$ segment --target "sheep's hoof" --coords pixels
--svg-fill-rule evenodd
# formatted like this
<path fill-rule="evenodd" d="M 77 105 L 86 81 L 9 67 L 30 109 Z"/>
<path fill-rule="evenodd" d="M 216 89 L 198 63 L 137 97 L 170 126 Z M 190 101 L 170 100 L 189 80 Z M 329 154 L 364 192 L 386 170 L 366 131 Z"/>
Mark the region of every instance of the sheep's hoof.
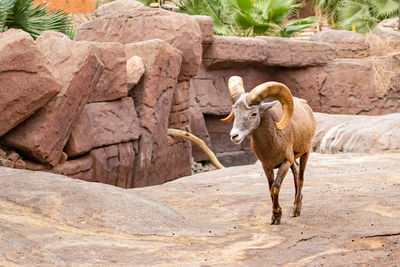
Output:
<path fill-rule="evenodd" d="M 293 217 L 297 217 L 301 215 L 301 206 L 295 206 L 293 210 Z"/>
<path fill-rule="evenodd" d="M 279 225 L 281 221 L 282 213 L 282 212 L 278 213 L 273 213 L 271 219 L 271 225 Z"/>
<path fill-rule="evenodd" d="M 279 225 L 280 223 L 280 219 L 273 219 L 272 218 L 271 225 Z"/>

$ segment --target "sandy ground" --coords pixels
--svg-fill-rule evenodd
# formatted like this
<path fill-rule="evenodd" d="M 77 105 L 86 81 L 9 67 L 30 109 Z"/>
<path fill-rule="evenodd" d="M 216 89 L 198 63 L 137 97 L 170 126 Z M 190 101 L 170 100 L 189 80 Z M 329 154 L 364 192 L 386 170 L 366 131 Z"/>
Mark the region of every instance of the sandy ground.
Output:
<path fill-rule="evenodd" d="M 259 164 L 231 168 L 190 176 L 159 186 L 126 190 L 106 185 L 89 183 L 46 173 L 0 168 L 0 266 L 168 266 L 336 266 L 400 266 L 400 154 L 343 154 L 327 155 L 314 153 L 310 158 L 303 191 L 303 211 L 300 217 L 290 217 L 294 198 L 293 177 L 287 176 L 281 189 L 280 200 L 283 210 L 282 225 L 270 226 L 271 206 L 266 179 Z"/>

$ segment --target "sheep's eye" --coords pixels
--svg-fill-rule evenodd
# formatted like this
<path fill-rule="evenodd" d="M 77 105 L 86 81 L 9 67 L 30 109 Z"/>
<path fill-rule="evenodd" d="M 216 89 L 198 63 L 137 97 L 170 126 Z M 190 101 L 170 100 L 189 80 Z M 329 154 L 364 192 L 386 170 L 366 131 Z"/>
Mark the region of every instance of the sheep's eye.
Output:
<path fill-rule="evenodd" d="M 251 116 L 253 117 L 257 116 L 257 113 L 252 113 Z"/>

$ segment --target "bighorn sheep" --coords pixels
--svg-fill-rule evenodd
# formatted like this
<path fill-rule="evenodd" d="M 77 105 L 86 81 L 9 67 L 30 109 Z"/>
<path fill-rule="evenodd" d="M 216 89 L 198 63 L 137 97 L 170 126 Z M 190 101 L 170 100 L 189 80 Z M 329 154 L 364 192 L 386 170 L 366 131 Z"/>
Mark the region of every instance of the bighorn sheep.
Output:
<path fill-rule="evenodd" d="M 221 121 L 228 122 L 234 119 L 232 130 L 230 131 L 231 140 L 239 145 L 247 135 L 251 133 L 251 147 L 261 162 L 268 181 L 273 206 L 271 224 L 279 224 L 282 216 L 282 210 L 279 204 L 279 193 L 282 182 L 290 167 L 293 173 L 295 186 L 295 195 L 293 216 L 299 216 L 302 208 L 302 189 L 305 169 L 311 148 L 312 137 L 315 131 L 316 123 L 312 110 L 305 100 L 293 97 L 289 89 L 283 84 L 276 82 L 266 82 L 256 87 L 248 93 L 244 91 L 242 78 L 234 76 L 229 79 L 228 86 L 231 96 L 233 107 L 229 116 Z M 275 98 L 282 104 L 280 105 L 276 102 L 262 103 L 265 98 Z M 279 168 L 274 180 L 274 168 Z M 300 157 L 300 168 L 295 160 Z"/>

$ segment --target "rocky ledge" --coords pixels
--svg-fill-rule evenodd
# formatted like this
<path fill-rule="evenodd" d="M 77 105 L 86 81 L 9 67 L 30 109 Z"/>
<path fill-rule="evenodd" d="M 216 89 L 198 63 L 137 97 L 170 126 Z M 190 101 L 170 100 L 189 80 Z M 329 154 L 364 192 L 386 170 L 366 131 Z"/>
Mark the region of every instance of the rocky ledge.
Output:
<path fill-rule="evenodd" d="M 283 210 L 282 224 L 278 226 L 269 225 L 271 209 L 266 180 L 259 164 L 224 169 L 195 175 L 157 186 L 133 189 L 124 189 L 104 184 L 80 181 L 49 173 L 0 168 L 0 266 L 129 266 L 148 265 L 169 266 L 173 265 L 190 266 L 223 264 L 261 266 L 266 264 L 271 265 L 303 266 L 312 265 L 340 265 L 344 262 L 349 265 L 396 265 L 400 260 L 400 209 L 398 205 L 400 168 L 399 164 L 400 154 L 354 154 L 326 155 L 313 153 L 310 158 L 305 181 L 302 216 L 294 218 L 289 216 L 293 203 L 293 177 L 287 176 L 281 191 L 281 203 Z"/>

